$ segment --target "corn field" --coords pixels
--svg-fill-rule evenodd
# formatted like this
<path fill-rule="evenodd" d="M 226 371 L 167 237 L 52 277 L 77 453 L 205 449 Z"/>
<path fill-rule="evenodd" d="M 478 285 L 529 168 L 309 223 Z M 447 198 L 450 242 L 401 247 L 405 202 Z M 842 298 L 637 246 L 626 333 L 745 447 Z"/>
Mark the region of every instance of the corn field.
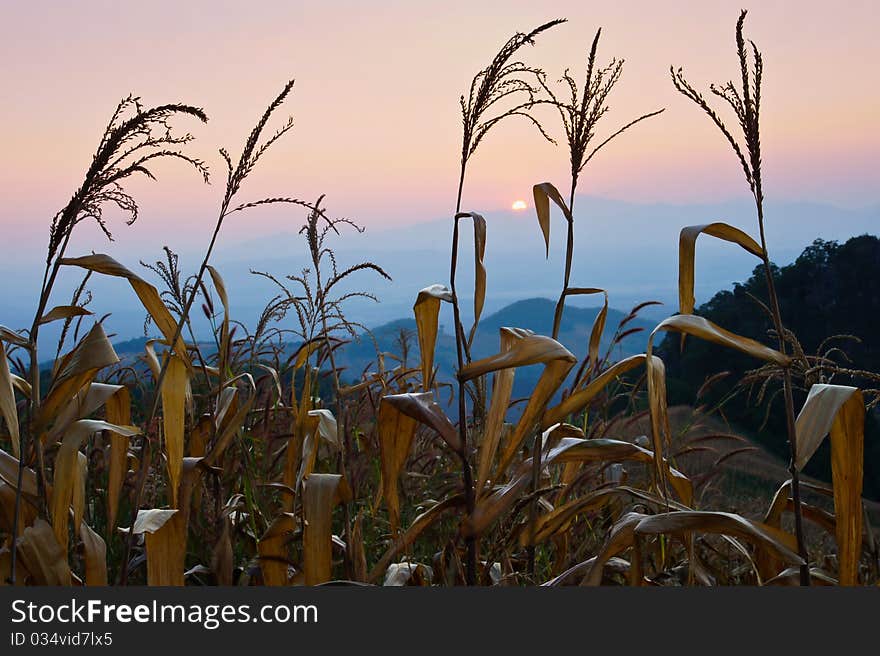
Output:
<path fill-rule="evenodd" d="M 644 353 L 618 360 L 600 348 L 610 295 L 587 281 L 574 242 L 577 185 L 602 150 L 644 121 L 662 121 L 662 109 L 645 108 L 604 132 L 609 97 L 623 72 L 623 60 L 601 64 L 599 30 L 590 41 L 584 72 L 556 77 L 518 60 L 523 48 L 551 36 L 560 19 L 511 37 L 461 94 L 460 178 L 450 217 L 449 278 L 411 289 L 418 342 L 397 353 L 378 353 L 372 369 L 357 375 L 338 367 L 338 354 L 365 329 L 347 317 L 345 304 L 353 298 L 374 299 L 369 283 L 389 276 L 379 262 L 338 262 L 333 243 L 361 226 L 333 215 L 323 196 L 243 200 L 241 191 L 267 151 L 294 126 L 276 117 L 295 86 L 289 81 L 259 118 L 239 153 L 221 147 L 223 192 L 201 265 L 187 275 L 170 249 L 150 270 L 162 281 L 158 287 L 108 255 L 69 253 L 70 238 L 80 223 L 95 220 L 109 238 L 105 210 L 143 221 L 127 184 L 167 159 L 216 184 L 218 174 L 190 153 L 192 138 L 178 124 L 209 119 L 202 108 L 183 104 L 148 106 L 129 96 L 114 110 L 80 186 L 52 220 L 41 289 L 29 329 L 0 328 L 0 580 L 11 585 L 431 585 L 435 586 L 702 585 L 877 585 L 878 549 L 862 497 L 864 425 L 868 392 L 828 380 L 811 383 L 804 407 L 795 408 L 793 390 L 806 381 L 797 344 L 780 314 L 765 229 L 760 123 L 763 59 L 757 46 L 744 38 L 745 11 L 736 24 L 736 54 L 742 79 L 700 92 L 677 67 L 670 70 L 674 87 L 712 121 L 738 159 L 755 203 L 755 225 L 741 228 L 721 222 L 680 227 L 678 312 L 655 326 Z M 653 349 L 668 332 L 685 350 L 691 340 L 708 340 L 752 359 L 762 380 L 784 397 L 791 467 L 759 517 L 746 517 L 717 502 L 705 507 L 707 477 L 687 469 L 681 454 L 704 448 L 673 429 L 667 404 L 665 367 Z M 494 127 L 509 120 L 527 121 L 550 142 L 561 129 L 571 162 L 569 186 L 540 180 L 534 185 L 535 247 L 550 253 L 551 226 L 562 217 L 566 248 L 551 335 L 513 326 L 500 329 L 496 354 L 475 360 L 470 352 L 491 282 L 484 260 L 487 242 L 504 239 L 504 229 L 461 205 L 472 159 Z M 285 205 L 304 216 L 300 236 L 310 267 L 286 278 L 258 271 L 276 291 L 255 325 L 233 316 L 222 272 L 210 264 L 224 224 L 262 205 Z M 699 237 L 725 241 L 750 253 L 768 274 L 766 313 L 774 327 L 766 343 L 735 334 L 694 313 L 695 257 Z M 137 296 L 156 335 L 135 362 L 121 360 L 108 339 L 109 328 L 87 308 L 85 289 L 96 277 L 110 277 Z M 602 299 L 581 360 L 558 339 L 565 303 L 575 295 Z M 452 382 L 436 375 L 435 350 L 442 309 L 453 314 L 457 367 Z M 834 479 L 829 487 L 802 480 L 801 472 L 827 436 Z M 512 398 L 516 370 L 539 365 L 542 373 L 527 399 Z M 42 326 L 63 326 L 55 355 L 37 348 Z M 57 280 L 82 280 L 69 300 L 54 298 Z M 473 325 L 462 324 L 461 288 L 473 299 Z M 460 258 L 474 256 L 474 280 L 456 275 Z M 617 329 L 615 340 L 623 339 L 644 304 L 637 306 Z M 474 253 L 461 253 L 460 232 L 473 228 Z M 643 421 L 646 434 L 624 438 L 620 427 Z M 203 313 L 213 333 L 198 335 L 193 317 Z"/>

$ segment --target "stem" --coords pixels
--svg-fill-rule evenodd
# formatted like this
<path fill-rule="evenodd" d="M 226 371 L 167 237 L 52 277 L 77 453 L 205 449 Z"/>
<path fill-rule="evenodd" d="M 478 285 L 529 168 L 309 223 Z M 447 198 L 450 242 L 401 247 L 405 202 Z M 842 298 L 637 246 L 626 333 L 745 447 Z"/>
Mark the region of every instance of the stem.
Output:
<path fill-rule="evenodd" d="M 461 445 L 462 474 L 467 514 L 472 517 L 475 509 L 476 498 L 471 465 L 468 458 L 467 425 L 467 413 L 465 393 L 465 383 L 458 377 L 459 432 Z M 459 374 L 464 368 L 463 343 L 465 339 L 461 321 L 455 281 L 458 255 L 458 240 L 459 234 L 458 219 L 454 219 L 450 274 L 450 281 L 455 329 L 457 361 Z M 466 583 L 470 586 L 476 585 L 477 555 L 477 544 L 475 536 L 468 536 L 465 541 L 467 550 L 466 569 Z M 456 205 L 456 216 L 461 210 L 461 201 L 467 161 L 463 155 Z"/>
<path fill-rule="evenodd" d="M 561 322 L 564 309 L 565 298 L 569 289 L 571 272 L 573 260 L 574 237 L 573 218 L 573 208 L 577 183 L 577 175 L 573 173 L 572 180 L 569 207 L 571 217 L 568 221 L 567 231 L 566 254 L 566 260 L 563 285 L 555 310 L 552 335 L 553 339 L 558 339 L 558 335 L 561 328 Z"/>
<path fill-rule="evenodd" d="M 800 586 L 810 586 L 810 580 L 808 557 L 803 532 L 803 524 L 800 494 L 799 473 L 796 466 L 797 448 L 792 378 L 790 368 L 786 367 L 783 373 L 783 385 L 787 432 L 790 449 L 790 457 L 789 470 L 792 482 L 792 499 L 794 507 L 795 531 L 799 555 L 805 561 L 800 567 Z M 761 198 L 760 187 L 755 194 L 760 236 L 763 253 L 764 270 L 774 328 L 777 334 L 779 351 L 785 355 L 786 347 L 779 303 L 771 270 L 769 256 L 767 251 L 764 227 L 763 204 Z"/>

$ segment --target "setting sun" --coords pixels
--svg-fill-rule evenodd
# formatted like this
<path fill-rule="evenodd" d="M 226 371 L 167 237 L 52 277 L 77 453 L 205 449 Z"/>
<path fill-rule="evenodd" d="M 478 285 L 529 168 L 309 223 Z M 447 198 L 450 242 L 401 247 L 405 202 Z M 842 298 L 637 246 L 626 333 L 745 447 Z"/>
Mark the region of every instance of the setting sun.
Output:
<path fill-rule="evenodd" d="M 512 210 L 519 211 L 527 209 L 527 205 L 525 201 L 521 200 L 515 200 L 512 205 Z"/>

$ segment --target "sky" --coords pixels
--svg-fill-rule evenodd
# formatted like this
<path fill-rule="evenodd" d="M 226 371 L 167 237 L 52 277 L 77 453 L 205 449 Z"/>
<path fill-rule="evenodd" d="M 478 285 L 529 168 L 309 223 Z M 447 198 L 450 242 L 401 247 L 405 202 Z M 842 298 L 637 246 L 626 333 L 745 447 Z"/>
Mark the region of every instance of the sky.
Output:
<path fill-rule="evenodd" d="M 641 113 L 665 107 L 665 113 L 634 128 L 595 158 L 582 180 L 581 193 L 632 202 L 692 203 L 741 197 L 748 191 L 734 157 L 706 117 L 673 89 L 667 69 L 679 64 L 698 87 L 738 75 L 733 38 L 740 2 L 484 2 L 229 2 L 33 2 L 3 2 L 0 17 L 0 112 L 1 227 L 17 239 L 9 258 L 38 258 L 45 248 L 46 224 L 77 187 L 117 100 L 132 92 L 149 105 L 180 101 L 205 107 L 210 123 L 179 122 L 198 137 L 190 151 L 206 159 L 218 177 L 209 187 L 176 162 L 158 166 L 159 183 L 137 180 L 130 187 L 141 203 L 141 220 L 131 229 L 115 223 L 116 244 L 105 247 L 98 232 L 87 228 L 77 243 L 83 247 L 126 252 L 167 243 L 184 250 L 206 244 L 222 194 L 220 145 L 237 152 L 260 113 L 290 77 L 296 80 L 292 95 L 277 116 L 278 122 L 293 114 L 296 127 L 266 157 L 241 194 L 244 201 L 270 194 L 313 198 L 326 193 L 328 208 L 375 230 L 447 217 L 453 208 L 460 143 L 459 95 L 511 34 L 561 16 L 569 21 L 540 36 L 536 46 L 520 51 L 524 59 L 556 79 L 567 66 L 580 78 L 593 33 L 603 27 L 598 59 L 625 58 L 623 77 L 610 98 L 611 109 L 598 128 L 599 138 Z M 880 11 L 872 0 L 837 3 L 770 1 L 757 4 L 746 19 L 747 36 L 755 40 L 765 56 L 763 139 L 766 196 L 780 200 L 815 201 L 854 208 L 879 203 L 878 174 L 880 91 L 873 83 L 880 45 L 874 33 Z M 491 133 L 472 162 L 465 191 L 465 206 L 487 212 L 529 197 L 532 184 L 547 179 L 567 188 L 567 152 L 542 140 L 524 121 L 513 120 Z M 241 216 L 224 228 L 223 238 L 235 241 L 300 225 L 301 215 L 285 207 Z M 552 135 L 562 136 L 555 114 L 543 116 Z"/>

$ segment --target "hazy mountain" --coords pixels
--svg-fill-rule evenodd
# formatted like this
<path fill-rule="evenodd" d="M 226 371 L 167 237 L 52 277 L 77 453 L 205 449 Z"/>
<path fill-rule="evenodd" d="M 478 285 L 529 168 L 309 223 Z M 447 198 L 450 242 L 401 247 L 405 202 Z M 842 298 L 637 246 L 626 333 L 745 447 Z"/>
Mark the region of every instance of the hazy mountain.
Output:
<path fill-rule="evenodd" d="M 666 306 L 649 308 L 645 315 L 657 319 L 672 313 L 676 303 L 678 235 L 682 226 L 724 220 L 754 233 L 754 210 L 748 199 L 703 205 L 638 204 L 580 196 L 576 205 L 575 256 L 572 284 L 607 288 L 613 306 L 626 309 L 644 300 L 661 300 Z M 379 326 L 396 317 L 409 317 L 418 290 L 432 283 L 448 283 L 451 225 L 448 219 L 328 238 L 341 267 L 365 260 L 377 262 L 394 278 L 391 282 L 366 273 L 352 282 L 380 297 L 381 304 L 356 299 L 348 305 L 348 316 L 368 326 Z M 556 298 L 561 287 L 565 231 L 561 217 L 553 214 L 549 261 L 533 210 L 523 212 L 500 211 L 484 213 L 488 222 L 487 252 L 488 292 L 483 315 L 494 313 L 517 300 L 532 297 Z M 277 289 L 267 279 L 250 274 L 252 268 L 282 277 L 306 268 L 306 247 L 295 229 L 288 234 L 263 235 L 247 241 L 221 241 L 212 261 L 225 278 L 234 318 L 251 325 Z M 790 262 L 815 238 L 844 240 L 852 235 L 877 231 L 880 206 L 854 210 L 809 203 L 768 203 L 766 212 L 768 237 L 772 259 L 781 266 Z M 756 260 L 736 246 L 702 237 L 697 252 L 696 298 L 698 303 L 750 274 Z M 95 298 L 90 308 L 99 316 L 112 311 L 107 327 L 123 339 L 143 333 L 144 313 L 127 282 L 94 275 L 88 285 Z M 36 265 L 6 271 L 2 324 L 14 328 L 30 325 L 42 268 Z M 458 287 L 465 322 L 470 321 L 473 272 L 472 236 L 469 225 L 463 221 Z M 153 282 L 156 278 L 137 261 L 154 261 L 163 254 L 145 243 L 137 254 L 114 250 L 114 244 L 98 243 L 91 247 L 109 253 Z M 181 250 L 181 267 L 188 272 L 196 269 L 203 246 L 170 245 Z M 70 290 L 82 279 L 79 270 L 61 280 L 53 304 L 66 304 Z M 593 305 L 596 299 L 571 298 L 571 306 Z M 46 326 L 41 334 L 48 341 L 55 339 L 52 326 Z M 196 312 L 197 330 L 202 316 Z"/>

